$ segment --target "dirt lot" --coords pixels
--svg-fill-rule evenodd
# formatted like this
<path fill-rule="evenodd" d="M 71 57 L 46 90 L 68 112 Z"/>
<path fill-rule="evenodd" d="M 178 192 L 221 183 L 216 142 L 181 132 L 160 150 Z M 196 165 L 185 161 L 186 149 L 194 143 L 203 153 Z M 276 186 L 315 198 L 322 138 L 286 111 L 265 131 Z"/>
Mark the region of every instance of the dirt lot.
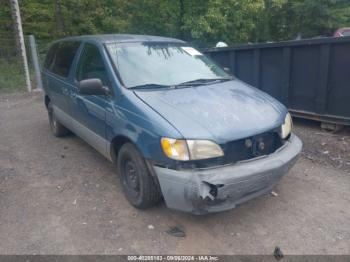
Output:
<path fill-rule="evenodd" d="M 0 95 L 0 254 L 189 254 L 271 254 L 277 244 L 285 254 L 350 254 L 350 132 L 348 128 L 337 134 L 331 134 L 320 130 L 318 123 L 303 121 L 295 121 L 295 130 L 304 142 L 305 147 L 302 156 L 293 170 L 285 176 L 275 189 L 277 196 L 266 195 L 246 203 L 231 211 L 204 216 L 195 216 L 167 209 L 163 204 L 146 211 L 139 211 L 130 206 L 123 196 L 114 166 L 81 140 L 73 135 L 59 139 L 52 136 L 49 130 L 46 112 L 40 94 L 32 96 L 22 94 Z M 186 233 L 186 238 L 177 238 L 169 235 L 165 232 L 172 226 L 182 227 Z"/>

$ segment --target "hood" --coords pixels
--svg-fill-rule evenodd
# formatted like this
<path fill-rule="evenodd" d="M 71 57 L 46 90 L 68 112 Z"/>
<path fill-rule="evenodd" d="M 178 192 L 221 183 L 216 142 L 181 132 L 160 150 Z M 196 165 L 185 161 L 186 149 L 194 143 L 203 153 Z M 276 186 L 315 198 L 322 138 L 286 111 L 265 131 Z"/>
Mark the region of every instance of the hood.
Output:
<path fill-rule="evenodd" d="M 279 126 L 283 123 L 287 109 L 279 102 L 267 94 L 238 80 L 231 81 L 215 84 L 187 88 L 154 90 L 141 90 L 135 91 L 136 95 L 168 121 L 187 139 L 207 139 L 222 143 L 254 135 L 270 130 Z"/>

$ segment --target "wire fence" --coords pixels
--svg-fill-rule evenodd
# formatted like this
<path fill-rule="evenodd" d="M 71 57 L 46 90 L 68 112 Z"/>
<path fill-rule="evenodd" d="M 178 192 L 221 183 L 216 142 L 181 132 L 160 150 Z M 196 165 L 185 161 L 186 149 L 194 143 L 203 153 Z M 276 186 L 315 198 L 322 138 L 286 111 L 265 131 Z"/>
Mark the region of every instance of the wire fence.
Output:
<path fill-rule="evenodd" d="M 8 35 L 0 35 L 0 91 L 8 92 L 23 91 L 26 89 L 25 76 L 24 70 L 23 63 L 16 40 L 14 36 L 12 37 Z M 24 36 L 27 57 L 30 75 L 30 79 L 31 85 L 33 89 L 37 88 L 39 85 L 36 75 L 32 53 L 32 48 L 30 44 L 29 36 Z M 36 39 L 36 49 L 38 57 L 39 63 L 39 67 L 41 67 L 43 63 L 51 41 L 44 39 L 45 40 Z"/>
<path fill-rule="evenodd" d="M 30 81 L 26 83 L 27 77 L 25 69 L 25 65 L 23 57 L 24 53 L 21 47 L 18 34 L 19 35 L 20 30 L 17 23 L 19 14 L 20 13 L 15 11 L 19 8 L 11 8 L 10 1 L 6 0 L 0 0 L 0 60 L 0 92 L 9 92 L 30 90 L 30 85 L 32 89 L 38 88 L 40 82 L 39 71 L 49 46 L 50 41 L 43 39 L 36 39 L 37 46 L 33 46 L 33 37 L 29 38 L 29 36 L 25 35 L 24 40 L 26 55 L 25 57 L 28 62 L 29 75 Z M 38 60 L 33 60 L 33 56 L 38 57 L 39 63 L 34 63 Z"/>
<path fill-rule="evenodd" d="M 16 37 L 17 28 L 14 17 L 16 16 L 11 12 L 10 1 L 0 0 L 0 20 L 1 25 L 0 30 L 0 91 L 12 91 L 24 89 L 26 88 L 26 80 L 25 76 L 23 60 L 21 54 L 21 49 Z"/>
<path fill-rule="evenodd" d="M 18 90 L 25 89 L 25 78 L 23 66 L 21 57 L 17 47 L 15 38 L 8 35 L 0 35 L 0 91 L 13 91 Z"/>

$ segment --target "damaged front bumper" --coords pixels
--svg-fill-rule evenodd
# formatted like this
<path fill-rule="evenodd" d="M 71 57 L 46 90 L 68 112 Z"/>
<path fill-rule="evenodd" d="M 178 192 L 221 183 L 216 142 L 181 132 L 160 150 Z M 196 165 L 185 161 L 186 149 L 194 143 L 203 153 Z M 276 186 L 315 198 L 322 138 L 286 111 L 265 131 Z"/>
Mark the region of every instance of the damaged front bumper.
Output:
<path fill-rule="evenodd" d="M 217 212 L 227 210 L 233 208 L 238 204 L 242 203 L 270 191 L 280 179 L 295 163 L 302 148 L 302 142 L 298 137 L 292 134 L 290 139 L 280 148 L 275 152 L 269 155 L 238 163 L 231 165 L 205 169 L 183 170 L 176 170 L 154 166 L 154 169 L 159 181 L 160 187 L 166 203 L 169 208 L 175 209 L 196 214 L 204 214 L 210 212 Z"/>

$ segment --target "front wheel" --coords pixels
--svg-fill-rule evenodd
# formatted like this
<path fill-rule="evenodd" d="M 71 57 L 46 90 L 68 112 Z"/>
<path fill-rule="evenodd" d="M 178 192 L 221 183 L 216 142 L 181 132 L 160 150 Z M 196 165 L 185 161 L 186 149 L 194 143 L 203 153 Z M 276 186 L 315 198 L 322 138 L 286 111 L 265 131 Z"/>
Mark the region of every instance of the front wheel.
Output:
<path fill-rule="evenodd" d="M 142 156 L 132 143 L 127 143 L 123 145 L 118 154 L 117 164 L 120 177 L 124 193 L 128 201 L 135 207 L 141 209 L 145 209 L 149 207 L 153 206 L 159 202 L 161 195 L 159 187 L 154 178 L 150 173 L 144 160 Z"/>

